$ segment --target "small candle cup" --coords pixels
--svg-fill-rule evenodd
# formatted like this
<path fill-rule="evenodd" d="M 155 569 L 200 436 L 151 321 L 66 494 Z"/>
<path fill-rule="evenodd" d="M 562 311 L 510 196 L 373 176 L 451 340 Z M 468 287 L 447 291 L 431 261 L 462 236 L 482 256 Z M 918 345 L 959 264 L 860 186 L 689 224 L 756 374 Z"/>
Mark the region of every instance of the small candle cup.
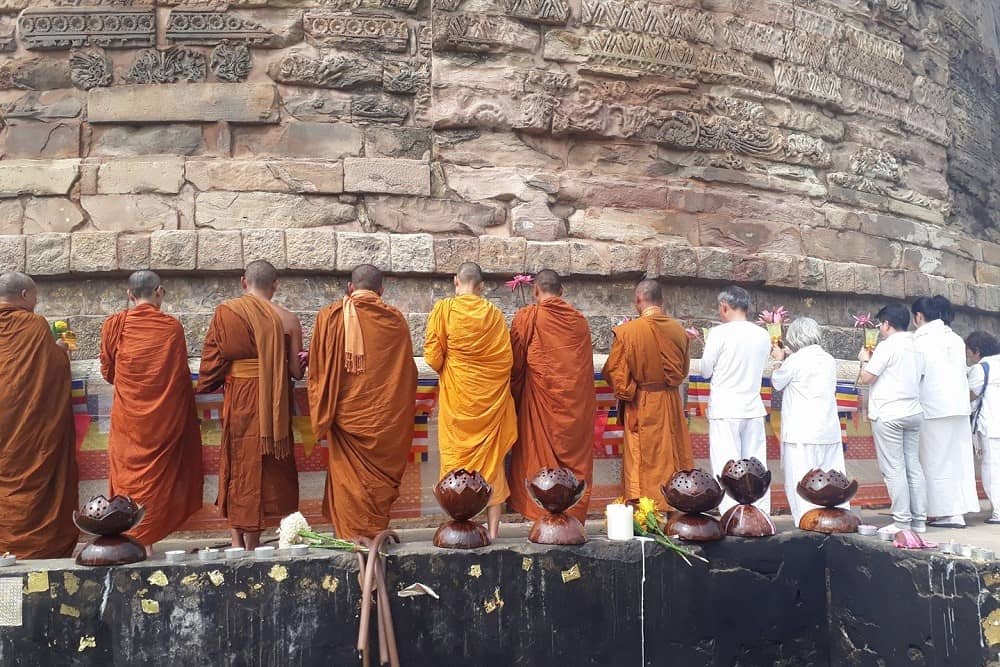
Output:
<path fill-rule="evenodd" d="M 219 558 L 220 553 L 217 549 L 207 549 L 199 550 L 198 555 L 199 560 L 204 561 L 213 561 Z"/>
<path fill-rule="evenodd" d="M 185 560 L 187 555 L 186 551 L 180 550 L 171 550 L 165 552 L 165 559 L 169 562 L 181 562 Z"/>
<path fill-rule="evenodd" d="M 224 550 L 225 557 L 228 559 L 243 558 L 246 554 L 246 550 L 241 547 L 231 547 Z"/>
<path fill-rule="evenodd" d="M 864 524 L 858 526 L 858 534 L 865 536 L 874 536 L 877 532 L 876 526 Z"/>
<path fill-rule="evenodd" d="M 607 530 L 609 539 L 616 541 L 624 541 L 631 540 L 634 536 L 633 513 L 632 508 L 627 505 L 613 504 L 607 506 L 606 510 L 607 524 Z"/>
<path fill-rule="evenodd" d="M 276 556 L 276 551 L 275 547 L 271 546 L 260 546 L 255 548 L 254 553 L 254 557 L 258 559 L 272 559 Z"/>
<path fill-rule="evenodd" d="M 291 545 L 288 550 L 291 557 L 299 557 L 307 555 L 310 551 L 310 546 L 305 544 L 297 544 L 295 545 Z"/>

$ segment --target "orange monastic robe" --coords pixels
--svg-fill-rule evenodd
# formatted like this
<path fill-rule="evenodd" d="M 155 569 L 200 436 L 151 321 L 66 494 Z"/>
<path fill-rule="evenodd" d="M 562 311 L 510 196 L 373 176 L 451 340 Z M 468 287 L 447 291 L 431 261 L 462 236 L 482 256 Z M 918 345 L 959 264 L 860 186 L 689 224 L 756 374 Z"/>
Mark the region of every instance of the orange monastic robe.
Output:
<path fill-rule="evenodd" d="M 409 329 L 402 314 L 373 294 L 353 297 L 368 359 L 364 372 L 347 373 L 343 302 L 337 302 L 321 310 L 317 317 L 310 350 L 309 387 L 310 415 L 316 437 L 326 439 L 329 443 L 325 511 L 332 520 L 337 536 L 344 538 L 373 537 L 388 527 L 390 508 L 399 495 L 399 487 L 409 458 L 413 436 L 417 375 Z"/>
<path fill-rule="evenodd" d="M 43 317 L 19 308 L 0 305 L 0 554 L 9 552 L 21 559 L 70 557 L 77 542 L 78 532 L 71 519 L 78 502 L 78 477 L 75 446 L 75 431 L 71 400 L 71 379 L 69 357 L 55 343 L 49 325 Z"/>
<path fill-rule="evenodd" d="M 668 482 L 675 471 L 694 467 L 690 440 L 679 387 L 686 379 L 689 371 L 688 338 L 680 323 L 666 316 L 658 307 L 646 311 L 642 317 L 614 328 L 615 339 L 602 373 L 624 408 L 624 428 L 623 483 L 626 498 L 634 499 L 645 496 L 654 499 L 660 508 L 667 507 L 659 486 Z"/>
<path fill-rule="evenodd" d="M 490 506 L 503 503 L 509 495 L 503 461 L 516 440 L 517 421 L 510 385 L 513 360 L 509 334 L 502 311 L 478 295 L 464 295 L 439 301 L 434 307 L 427 323 L 424 353 L 426 362 L 440 375 L 440 391 L 438 433 L 441 477 L 457 467 L 479 472 L 493 488 Z"/>
<path fill-rule="evenodd" d="M 258 299 L 270 312 L 270 316 L 261 315 L 251 320 L 241 313 L 248 309 L 235 302 L 258 297 L 247 295 L 217 306 L 204 343 L 197 391 L 201 393 L 215 390 L 224 383 L 218 505 L 232 528 L 255 533 L 263 528 L 265 516 L 281 516 L 294 512 L 298 505 L 298 478 L 294 457 L 290 455 L 279 458 L 263 451 L 258 398 L 258 390 L 260 382 L 271 382 L 273 378 L 257 377 L 258 350 L 256 332 L 263 327 L 272 327 L 271 334 L 284 336 L 281 321 L 270 305 Z M 284 390 L 274 396 L 274 411 L 280 413 L 282 401 L 290 409 L 292 389 L 285 355 L 272 359 L 271 365 L 283 380 Z M 290 443 L 293 436 L 289 420 L 286 436 Z"/>
<path fill-rule="evenodd" d="M 546 513 L 531 499 L 524 484 L 541 469 L 563 467 L 572 470 L 577 479 L 586 481 L 587 488 L 583 497 L 568 513 L 582 522 L 586 517 L 592 482 L 595 400 L 592 344 L 588 322 L 582 314 L 561 298 L 553 297 L 519 310 L 512 323 L 511 334 L 514 361 L 512 383 L 518 418 L 518 438 L 511 455 L 511 507 L 532 521 Z"/>
<path fill-rule="evenodd" d="M 179 322 L 150 304 L 140 304 L 134 309 L 121 312 L 106 319 L 102 329 L 100 360 L 102 375 L 114 388 L 108 448 L 110 467 L 110 493 L 130 496 L 146 509 L 144 519 L 130 534 L 142 544 L 152 545 L 175 531 L 202 506 L 203 479 L 200 426 L 197 417 L 183 328 Z"/>

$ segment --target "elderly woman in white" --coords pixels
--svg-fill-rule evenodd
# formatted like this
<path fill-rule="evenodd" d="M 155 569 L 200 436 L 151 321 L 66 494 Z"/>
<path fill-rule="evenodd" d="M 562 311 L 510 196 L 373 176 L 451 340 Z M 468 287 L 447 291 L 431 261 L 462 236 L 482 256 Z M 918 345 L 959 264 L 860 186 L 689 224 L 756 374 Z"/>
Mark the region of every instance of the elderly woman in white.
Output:
<path fill-rule="evenodd" d="M 965 341 L 946 324 L 954 318 L 952 304 L 942 296 L 918 298 L 910 307 L 917 329 L 912 340 L 925 361 L 925 371 L 920 387 L 920 400 L 924 415 L 920 436 L 920 459 L 926 478 L 928 516 L 936 518 L 928 524 L 933 527 L 963 528 L 967 525 L 963 514 L 980 510 L 976 485 L 969 398 L 970 390 L 967 375 Z"/>
<path fill-rule="evenodd" d="M 783 390 L 781 409 L 781 456 L 786 494 L 796 526 L 805 513 L 816 506 L 799 497 L 796 490 L 797 484 L 808 471 L 817 468 L 846 472 L 840 424 L 837 413 L 836 398 L 836 363 L 833 357 L 821 347 L 821 330 L 816 321 L 802 316 L 793 321 L 787 331 L 785 339 L 787 350 L 777 346 L 772 347 L 773 366 L 771 379 L 774 390 Z M 849 510 L 849 503 L 841 506 Z"/>

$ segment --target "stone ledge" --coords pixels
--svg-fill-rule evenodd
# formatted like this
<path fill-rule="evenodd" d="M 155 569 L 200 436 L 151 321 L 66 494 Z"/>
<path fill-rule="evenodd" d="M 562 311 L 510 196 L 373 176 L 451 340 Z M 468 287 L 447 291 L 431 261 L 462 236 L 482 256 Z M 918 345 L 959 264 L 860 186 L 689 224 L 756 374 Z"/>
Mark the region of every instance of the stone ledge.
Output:
<path fill-rule="evenodd" d="M 223 83 L 187 83 L 183 84 L 160 84 L 155 86 L 123 85 L 89 90 L 87 100 L 87 116 L 90 123 L 154 123 L 177 122 L 209 122 L 224 121 L 242 123 L 277 123 L 279 119 L 276 89 L 271 83 L 245 83 L 238 85 Z"/>
<path fill-rule="evenodd" d="M 963 260 L 975 265 L 977 282 L 923 273 L 915 262 L 912 270 L 769 253 L 743 254 L 719 248 L 695 247 L 675 241 L 641 246 L 572 239 L 559 242 L 528 241 L 521 237 L 471 236 L 436 237 L 430 234 L 371 233 L 339 230 L 327 226 L 310 228 L 213 229 L 209 228 L 156 230 L 150 235 L 108 231 L 0 236 L 0 265 L 48 276 L 148 269 L 173 271 L 234 272 L 256 259 L 267 259 L 280 269 L 298 272 L 344 273 L 360 263 L 372 263 L 391 274 L 436 276 L 452 274 L 463 261 L 477 261 L 491 277 L 551 268 L 565 277 L 636 279 L 646 276 L 673 281 L 699 280 L 710 284 L 733 282 L 772 288 L 791 288 L 816 293 L 875 296 L 902 299 L 930 293 L 946 294 L 957 306 L 990 311 L 993 303 L 1000 305 L 1000 266 Z M 945 253 L 927 250 L 936 259 Z"/>

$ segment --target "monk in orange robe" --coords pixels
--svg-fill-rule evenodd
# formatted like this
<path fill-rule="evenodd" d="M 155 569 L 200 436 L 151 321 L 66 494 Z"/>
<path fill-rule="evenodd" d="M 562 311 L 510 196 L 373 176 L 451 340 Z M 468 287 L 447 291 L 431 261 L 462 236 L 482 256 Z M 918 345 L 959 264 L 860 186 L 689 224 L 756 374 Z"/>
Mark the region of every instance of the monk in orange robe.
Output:
<path fill-rule="evenodd" d="M 37 298 L 36 285 L 23 273 L 7 273 L 0 276 L 0 441 L 0 555 L 8 552 L 20 559 L 56 558 L 69 557 L 77 543 L 78 531 L 71 518 L 78 501 L 78 477 L 75 444 L 75 431 L 71 400 L 71 380 L 70 365 L 65 342 L 57 343 L 45 318 L 34 314 Z"/>
<path fill-rule="evenodd" d="M 233 546 L 252 550 L 258 545 L 265 517 L 286 515 L 295 511 L 298 505 L 298 478 L 293 452 L 291 413 L 293 384 L 290 378 L 300 379 L 304 374 L 299 356 L 302 344 L 302 326 L 294 314 L 271 301 L 277 289 L 277 272 L 269 262 L 258 260 L 248 264 L 241 280 L 244 296 L 222 303 L 216 310 L 204 343 L 197 391 L 210 392 L 224 384 L 218 506 L 230 524 Z"/>
<path fill-rule="evenodd" d="M 428 319 L 424 351 L 425 360 L 440 376 L 440 401 L 438 431 L 441 477 L 457 467 L 479 472 L 493 488 L 487 511 L 490 539 L 497 538 L 503 502 L 510 496 L 504 466 L 505 458 L 516 440 L 517 421 L 510 385 L 513 360 L 509 332 L 502 312 L 482 297 L 483 279 L 480 267 L 473 263 L 464 263 L 454 278 L 456 296 L 436 303 Z"/>
<path fill-rule="evenodd" d="M 137 271 L 129 277 L 128 298 L 135 307 L 107 318 L 102 329 L 100 358 L 102 375 L 114 388 L 108 448 L 111 494 L 128 495 L 145 508 L 144 520 L 130 534 L 152 554 L 152 545 L 178 529 L 202 504 L 203 481 L 200 426 L 197 418 L 183 326 L 175 319 L 160 311 L 165 293 L 159 276 L 151 271 Z"/>
<path fill-rule="evenodd" d="M 518 425 L 518 440 L 512 451 L 510 466 L 511 482 L 510 505 L 529 520 L 535 520 L 546 514 L 529 495 L 525 484 L 542 468 L 568 468 L 587 485 L 584 495 L 568 513 L 583 522 L 586 517 L 591 491 L 593 464 L 594 419 L 596 408 L 594 385 L 592 343 L 588 322 L 582 314 L 561 298 L 563 290 L 560 279 L 553 270 L 541 270 L 534 278 L 534 296 L 536 303 L 519 310 L 512 323 L 511 335 L 514 363 L 512 377 L 512 390 L 517 407 Z"/>
<path fill-rule="evenodd" d="M 689 371 L 688 338 L 682 326 L 666 315 L 663 309 L 664 300 L 660 284 L 652 279 L 639 282 L 635 292 L 635 306 L 640 317 L 612 329 L 615 338 L 603 372 L 623 411 L 624 439 L 623 471 L 625 498 L 650 497 L 662 509 L 667 508 L 659 486 L 668 482 L 675 471 L 694 467 L 691 445 L 679 387 L 686 380 Z"/>
<path fill-rule="evenodd" d="M 399 495 L 399 488 L 409 459 L 413 436 L 417 375 L 409 329 L 404 316 L 395 308 L 382 301 L 383 275 L 374 265 L 360 265 L 353 270 L 345 299 L 322 309 L 317 316 L 310 353 L 309 386 L 310 415 L 316 437 L 328 441 L 328 471 L 324 509 L 333 522 L 337 536 L 342 538 L 373 537 L 388 528 L 390 508 Z"/>

